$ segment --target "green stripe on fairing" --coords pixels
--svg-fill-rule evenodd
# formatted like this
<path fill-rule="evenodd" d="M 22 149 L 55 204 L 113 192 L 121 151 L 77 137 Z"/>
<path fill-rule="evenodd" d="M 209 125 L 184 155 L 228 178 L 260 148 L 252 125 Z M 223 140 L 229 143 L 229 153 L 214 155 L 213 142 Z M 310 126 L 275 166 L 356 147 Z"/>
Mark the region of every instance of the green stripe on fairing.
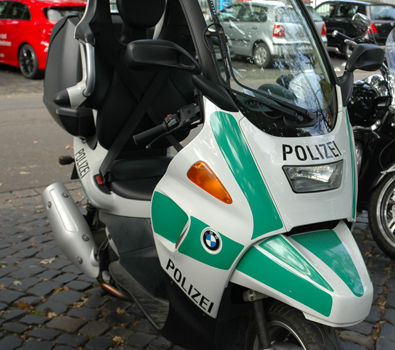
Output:
<path fill-rule="evenodd" d="M 333 292 L 333 290 L 329 284 L 325 280 L 305 258 L 282 236 L 276 236 L 266 240 L 262 243 L 259 246 L 267 251 L 297 271 L 301 274 L 309 278 L 318 284 L 330 291 Z"/>
<path fill-rule="evenodd" d="M 187 214 L 172 200 L 168 197 L 158 192 L 155 192 L 152 201 L 152 221 L 154 232 L 167 239 L 173 243 L 176 243 L 182 232 L 188 220 Z"/>
<path fill-rule="evenodd" d="M 356 164 L 354 155 L 353 134 L 350 121 L 349 118 L 348 110 L 346 107 L 346 117 L 347 115 L 346 121 L 348 128 L 350 145 L 350 149 L 352 168 L 352 179 L 353 195 L 353 199 L 352 206 L 353 204 L 352 212 L 352 216 L 354 220 L 356 217 L 356 200 L 357 196 L 356 183 Z"/>
<path fill-rule="evenodd" d="M 330 315 L 333 302 L 331 295 L 310 282 L 309 280 L 303 278 L 285 266 L 279 264 L 271 259 L 254 247 L 252 247 L 242 258 L 237 268 L 241 272 L 280 292 L 297 301 L 305 305 L 327 317 Z"/>
<path fill-rule="evenodd" d="M 324 231 L 314 232 L 292 236 L 292 238 L 319 258 L 335 272 L 339 276 L 355 295 L 359 297 L 364 295 L 364 288 L 361 279 L 355 266 L 345 246 L 335 232 L 331 230 Z"/>
<path fill-rule="evenodd" d="M 186 236 L 179 249 L 179 252 L 199 261 L 206 264 L 219 269 L 228 270 L 232 265 L 237 257 L 241 252 L 244 246 L 220 234 L 222 245 L 220 252 L 216 254 L 212 254 L 208 252 L 203 248 L 202 237 L 202 232 L 209 227 L 208 225 L 194 217 L 191 217 L 191 222 L 188 234 Z"/>
<path fill-rule="evenodd" d="M 236 120 L 232 115 L 222 112 L 214 112 L 211 116 L 211 126 L 218 145 L 232 173 L 244 194 L 250 206 L 252 212 L 254 224 L 254 228 L 251 239 L 259 237 L 266 233 L 281 229 L 283 225 L 280 217 L 262 178 Z"/>

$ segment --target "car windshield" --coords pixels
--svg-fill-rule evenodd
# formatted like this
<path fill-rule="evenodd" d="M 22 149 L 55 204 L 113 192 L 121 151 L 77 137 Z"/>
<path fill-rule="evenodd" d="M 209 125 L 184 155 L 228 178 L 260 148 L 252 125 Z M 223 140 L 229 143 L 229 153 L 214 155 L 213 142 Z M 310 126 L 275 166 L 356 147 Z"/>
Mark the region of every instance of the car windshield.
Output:
<path fill-rule="evenodd" d="M 395 20 L 395 7 L 390 5 L 374 5 L 370 7 L 371 17 L 372 20 Z"/>
<path fill-rule="evenodd" d="M 79 13 L 84 13 L 86 7 L 82 6 L 74 6 L 72 7 L 52 7 L 46 8 L 44 9 L 44 13 L 46 17 L 49 21 L 56 21 L 56 22 L 62 18 L 72 14 Z"/>
<path fill-rule="evenodd" d="M 227 55 L 221 54 L 219 46 L 214 43 L 213 48 L 223 82 L 231 92 L 241 112 L 256 126 L 262 130 L 273 135 L 290 137 L 328 134 L 335 125 L 336 107 L 335 82 L 317 32 L 306 19 L 306 9 L 293 0 L 235 2 L 225 7 L 218 1 L 213 1 L 219 23 L 209 10 L 208 4 L 212 1 L 199 0 L 205 17 L 209 32 L 213 33 L 219 28 L 223 28 L 227 42 Z"/>

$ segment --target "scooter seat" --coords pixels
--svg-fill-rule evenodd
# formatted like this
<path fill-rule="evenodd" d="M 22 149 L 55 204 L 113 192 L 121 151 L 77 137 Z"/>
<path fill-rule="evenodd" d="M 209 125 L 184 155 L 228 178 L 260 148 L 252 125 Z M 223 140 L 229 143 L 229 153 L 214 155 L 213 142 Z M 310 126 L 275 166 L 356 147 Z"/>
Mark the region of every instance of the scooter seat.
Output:
<path fill-rule="evenodd" d="M 169 164 L 173 157 L 161 156 L 153 157 L 138 159 L 127 159 L 117 160 L 114 164 L 109 175 L 109 190 L 122 197 L 130 199 L 150 201 L 154 190 L 157 184 L 165 173 Z"/>

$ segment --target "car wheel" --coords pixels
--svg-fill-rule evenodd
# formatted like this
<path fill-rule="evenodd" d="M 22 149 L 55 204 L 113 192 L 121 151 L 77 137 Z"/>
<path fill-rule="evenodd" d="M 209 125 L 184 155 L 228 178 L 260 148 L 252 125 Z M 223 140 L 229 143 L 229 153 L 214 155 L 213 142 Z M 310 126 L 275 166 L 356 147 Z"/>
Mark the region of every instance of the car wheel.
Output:
<path fill-rule="evenodd" d="M 38 65 L 38 61 L 37 56 L 33 48 L 28 44 L 23 44 L 19 51 L 18 59 L 21 72 L 26 78 L 31 79 L 35 79 L 43 77 L 43 71 L 39 70 Z"/>
<path fill-rule="evenodd" d="M 261 68 L 267 68 L 271 66 L 272 64 L 272 57 L 268 48 L 266 44 L 264 43 L 258 43 L 255 47 L 253 51 L 253 58 L 254 64 Z"/>

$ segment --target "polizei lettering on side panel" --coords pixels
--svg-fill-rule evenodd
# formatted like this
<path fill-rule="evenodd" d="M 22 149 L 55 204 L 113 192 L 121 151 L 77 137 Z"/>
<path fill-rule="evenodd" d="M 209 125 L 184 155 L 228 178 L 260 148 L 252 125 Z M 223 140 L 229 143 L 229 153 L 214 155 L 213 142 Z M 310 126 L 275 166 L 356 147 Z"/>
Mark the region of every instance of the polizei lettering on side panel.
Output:
<path fill-rule="evenodd" d="M 90 169 L 89 166 L 84 149 L 83 148 L 75 154 L 75 164 L 77 169 L 80 176 L 80 178 L 82 178 L 89 173 Z"/>
<path fill-rule="evenodd" d="M 300 161 L 315 160 L 326 160 L 336 158 L 342 155 L 334 140 L 329 142 L 312 145 L 304 145 L 306 146 L 298 145 L 294 146 L 283 144 L 282 147 L 283 160 L 286 161 L 290 158 L 295 157 Z"/>
<path fill-rule="evenodd" d="M 176 268 L 174 262 L 169 258 L 166 268 L 166 270 L 173 279 L 188 296 L 202 309 L 208 313 L 211 313 L 212 309 L 213 309 L 214 303 L 212 302 L 199 291 L 196 287 L 191 284 L 178 268 Z"/>

